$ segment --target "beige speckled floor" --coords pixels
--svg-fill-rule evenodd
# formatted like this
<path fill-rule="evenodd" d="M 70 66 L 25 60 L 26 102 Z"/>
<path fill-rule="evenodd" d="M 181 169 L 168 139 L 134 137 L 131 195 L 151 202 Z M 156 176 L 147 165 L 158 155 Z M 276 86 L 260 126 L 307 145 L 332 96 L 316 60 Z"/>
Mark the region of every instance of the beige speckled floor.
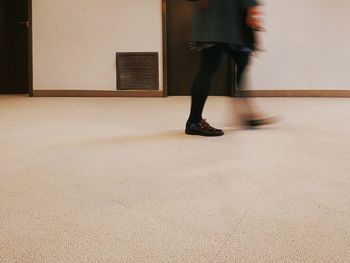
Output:
<path fill-rule="evenodd" d="M 189 97 L 176 97 L 152 99 L 110 98 L 32 98 L 0 95 L 0 263 L 95 262 L 162 262 L 241 262 L 350 263 L 350 99 L 303 99 L 293 98 L 258 99 L 258 104 L 268 112 L 277 113 L 283 120 L 273 127 L 257 130 L 243 130 L 235 128 L 225 128 L 226 135 L 217 139 L 183 135 L 183 128 L 189 106 Z M 229 98 L 211 97 L 208 102 L 205 115 L 214 126 L 225 127 Z"/>

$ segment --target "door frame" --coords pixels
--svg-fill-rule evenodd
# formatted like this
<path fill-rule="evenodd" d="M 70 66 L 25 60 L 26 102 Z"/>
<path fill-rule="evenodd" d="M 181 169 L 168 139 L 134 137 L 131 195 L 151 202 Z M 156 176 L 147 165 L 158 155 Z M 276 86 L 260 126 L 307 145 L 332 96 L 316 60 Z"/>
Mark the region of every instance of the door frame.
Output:
<path fill-rule="evenodd" d="M 167 65 L 168 61 L 167 54 L 167 0 L 162 0 L 162 45 L 163 51 L 162 49 L 163 59 L 163 97 L 167 97 L 168 95 L 168 69 Z"/>
<path fill-rule="evenodd" d="M 33 95 L 33 41 L 32 18 L 32 9 L 33 11 L 32 4 L 32 0 L 27 0 L 28 10 L 28 60 L 28 94 L 31 98 Z"/>

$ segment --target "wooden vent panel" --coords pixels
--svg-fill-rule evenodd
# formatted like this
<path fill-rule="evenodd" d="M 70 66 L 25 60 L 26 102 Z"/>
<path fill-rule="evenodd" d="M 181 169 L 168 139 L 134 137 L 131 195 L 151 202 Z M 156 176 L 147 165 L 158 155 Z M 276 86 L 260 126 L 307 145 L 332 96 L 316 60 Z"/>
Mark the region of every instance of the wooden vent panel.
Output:
<path fill-rule="evenodd" d="M 117 71 L 117 90 L 159 90 L 159 76 L 158 57 L 158 53 L 154 52 L 131 52 L 119 53 L 119 51 L 116 55 Z"/>

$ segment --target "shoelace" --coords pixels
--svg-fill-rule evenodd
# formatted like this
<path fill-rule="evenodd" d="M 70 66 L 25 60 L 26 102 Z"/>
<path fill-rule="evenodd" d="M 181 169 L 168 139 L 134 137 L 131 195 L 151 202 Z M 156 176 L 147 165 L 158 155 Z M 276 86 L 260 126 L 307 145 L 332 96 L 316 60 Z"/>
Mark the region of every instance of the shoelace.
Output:
<path fill-rule="evenodd" d="M 205 128 L 213 128 L 207 123 L 207 119 L 202 119 L 200 123 L 201 123 L 201 125 Z"/>

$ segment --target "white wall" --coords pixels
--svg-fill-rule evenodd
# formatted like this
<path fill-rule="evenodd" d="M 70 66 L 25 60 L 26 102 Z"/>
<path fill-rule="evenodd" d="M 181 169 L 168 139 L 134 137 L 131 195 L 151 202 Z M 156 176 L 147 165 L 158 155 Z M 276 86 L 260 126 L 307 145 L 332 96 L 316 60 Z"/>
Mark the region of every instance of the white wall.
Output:
<path fill-rule="evenodd" d="M 143 52 L 159 52 L 160 62 L 159 66 L 160 72 L 160 85 L 162 81 L 162 55 L 161 50 L 162 46 L 161 31 L 161 5 L 160 0 L 145 0 L 139 1 L 119 0 L 33 0 L 33 43 L 34 89 L 64 89 L 87 90 L 116 90 L 115 63 L 115 53 L 132 51 Z"/>
<path fill-rule="evenodd" d="M 267 52 L 262 53 L 254 61 L 251 71 L 252 89 L 350 89 L 350 35 L 349 31 L 350 19 L 350 0 L 264 0 L 265 20 L 267 31 L 263 37 L 263 42 Z"/>
<path fill-rule="evenodd" d="M 34 89 L 115 90 L 115 52 L 139 51 L 160 52 L 160 84 L 162 84 L 161 0 L 141 0 L 137 1 L 123 0 L 33 0 L 34 83 Z M 263 41 L 266 52 L 261 53 L 251 68 L 251 89 L 350 89 L 350 75 L 348 69 L 350 65 L 350 36 L 348 29 L 350 22 L 350 0 L 263 0 L 264 6 L 267 32 L 263 34 Z"/>

